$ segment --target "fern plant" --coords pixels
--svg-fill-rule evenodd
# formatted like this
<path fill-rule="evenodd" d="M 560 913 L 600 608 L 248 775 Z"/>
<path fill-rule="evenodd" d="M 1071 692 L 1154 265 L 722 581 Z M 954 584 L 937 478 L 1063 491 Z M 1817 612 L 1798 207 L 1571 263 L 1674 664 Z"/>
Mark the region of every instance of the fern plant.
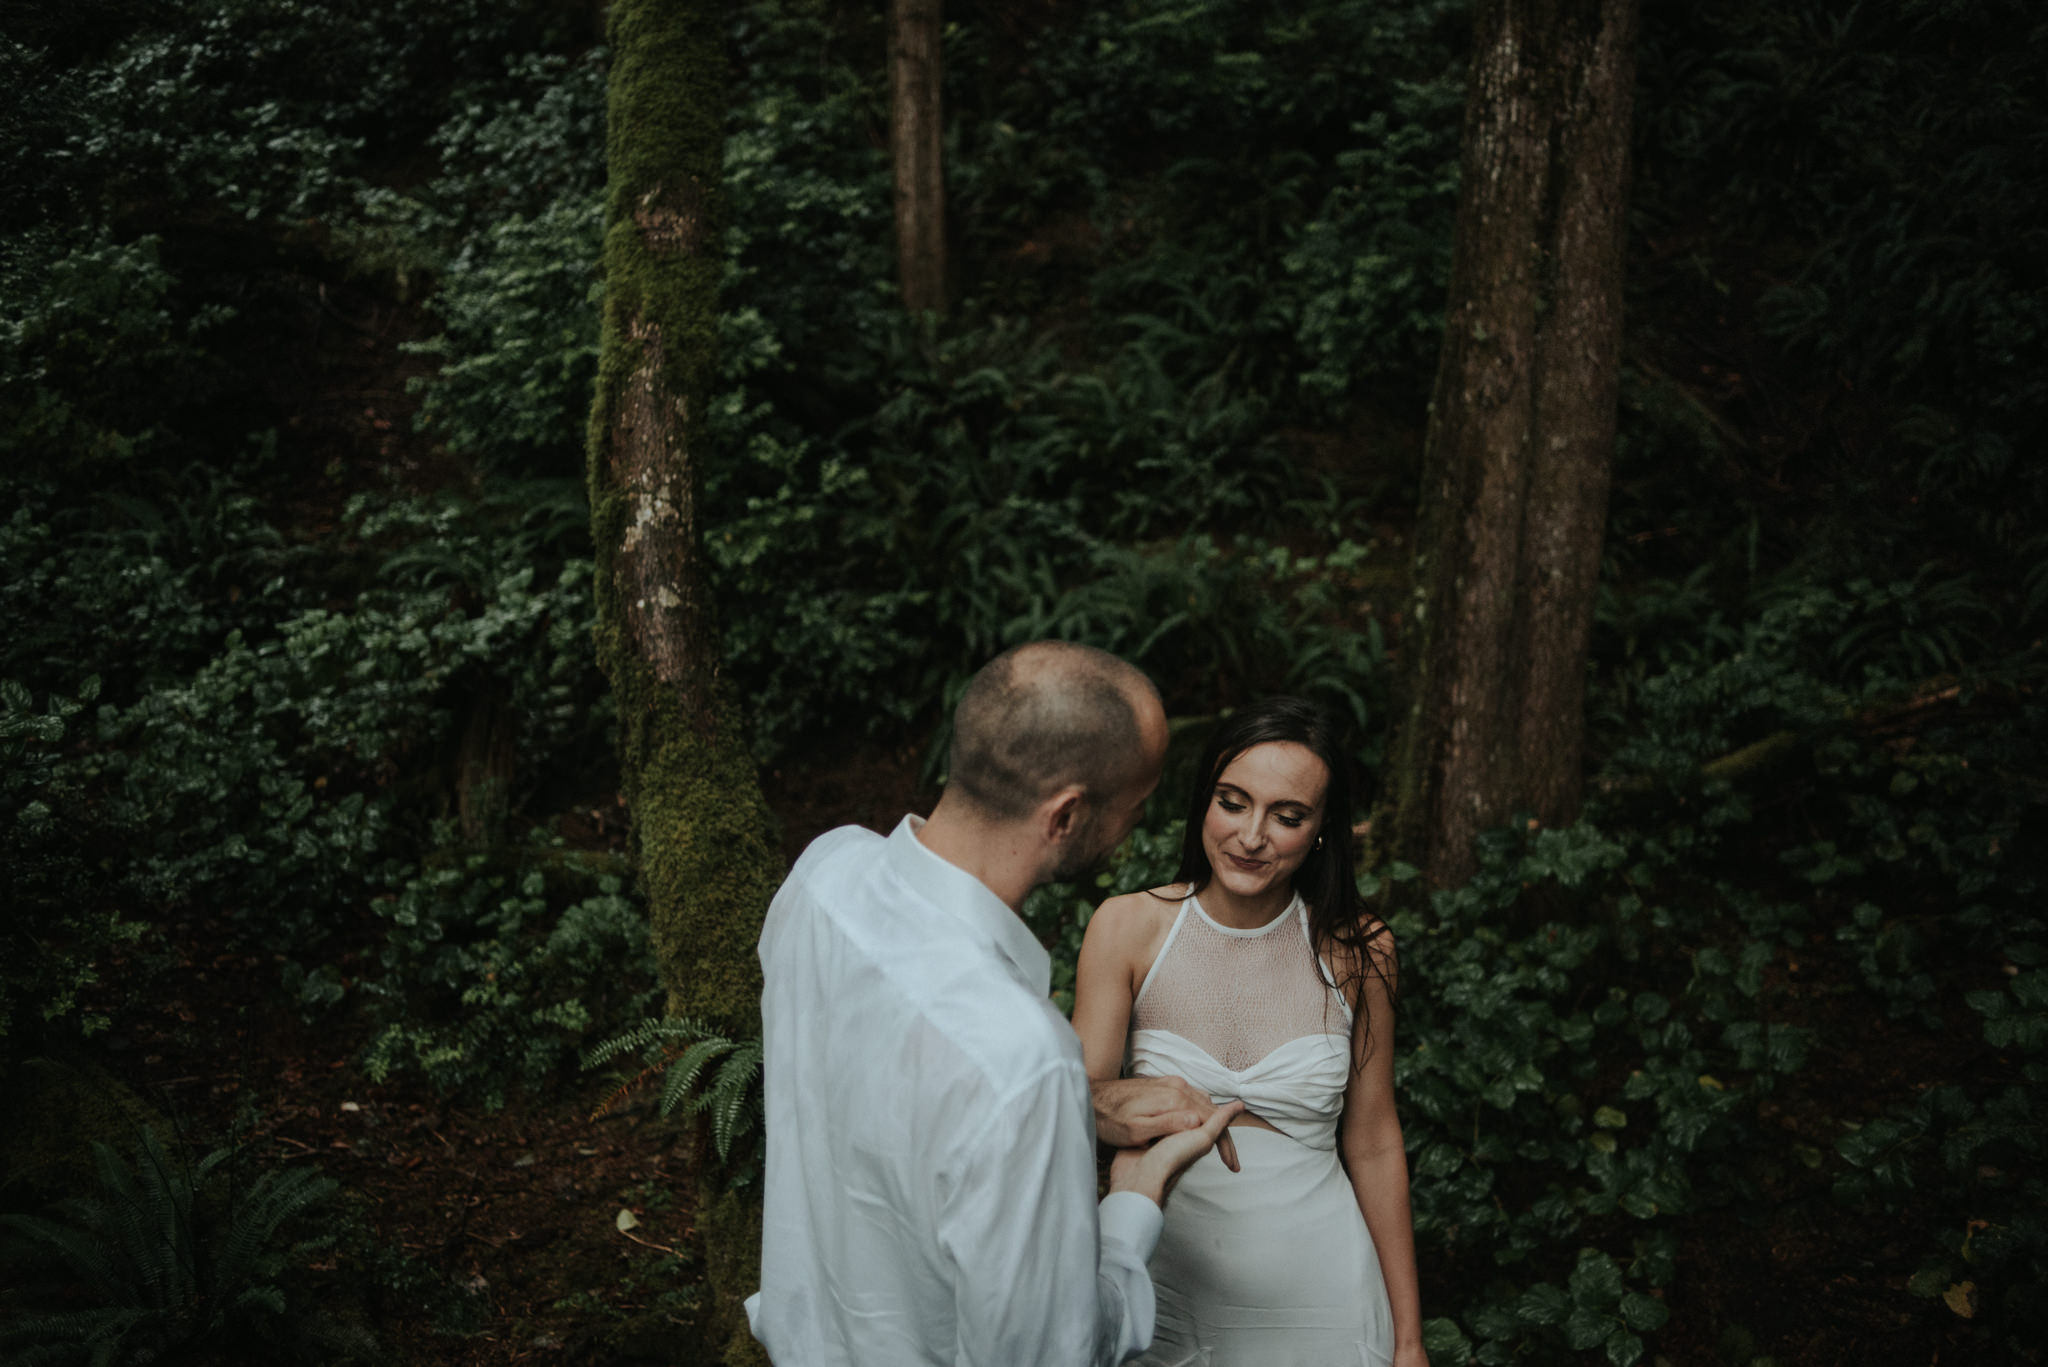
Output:
<path fill-rule="evenodd" d="M 665 1117 L 688 1101 L 690 1113 L 708 1116 L 714 1148 L 722 1162 L 729 1162 L 736 1142 L 761 1128 L 763 1113 L 761 1078 L 762 1041 L 757 1038 L 734 1040 L 693 1019 L 677 1017 L 649 1017 L 636 1026 L 597 1045 L 584 1056 L 583 1065 L 588 1070 L 637 1051 L 644 1067 L 613 1090 L 592 1113 L 592 1120 L 602 1117 L 658 1074 L 663 1077 L 658 1110 Z M 735 1174 L 742 1184 L 748 1173 Z"/>
<path fill-rule="evenodd" d="M 7 1326 L 0 1330 L 0 1365 L 26 1367 L 85 1362 L 95 1367 L 159 1360 L 175 1351 L 288 1333 L 286 1293 L 277 1281 L 290 1255 L 311 1245 L 280 1250 L 278 1236 L 287 1223 L 333 1195 L 339 1184 L 306 1168 L 265 1172 L 243 1191 L 226 1182 L 232 1149 L 217 1149 L 192 1166 L 171 1159 L 154 1133 L 143 1131 L 139 1161 L 133 1168 L 108 1144 L 93 1143 L 99 1194 L 59 1201 L 53 1218 L 23 1215 L 0 1216 L 0 1226 L 18 1245 L 9 1261 L 38 1264 L 51 1275 L 40 1296 L 31 1290 L 7 1297 Z"/>

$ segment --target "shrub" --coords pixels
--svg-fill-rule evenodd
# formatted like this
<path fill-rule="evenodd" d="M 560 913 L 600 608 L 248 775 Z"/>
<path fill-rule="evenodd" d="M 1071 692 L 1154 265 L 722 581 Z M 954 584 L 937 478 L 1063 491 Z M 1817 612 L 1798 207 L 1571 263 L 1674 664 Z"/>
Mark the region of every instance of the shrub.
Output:
<path fill-rule="evenodd" d="M 293 1316 L 280 1278 L 288 1264 L 326 1241 L 316 1239 L 280 1246 L 285 1230 L 333 1194 L 338 1184 L 305 1167 L 264 1172 L 244 1187 L 236 1183 L 236 1155 L 216 1149 L 190 1168 L 169 1156 L 152 1130 L 144 1130 L 134 1167 L 106 1144 L 94 1144 L 100 1192 L 60 1202 L 56 1218 L 0 1215 L 0 1227 L 18 1243 L 10 1261 L 27 1275 L 15 1292 L 0 1343 L 14 1362 L 147 1362 L 171 1354 L 263 1346 L 286 1352 L 312 1347 L 311 1322 Z"/>

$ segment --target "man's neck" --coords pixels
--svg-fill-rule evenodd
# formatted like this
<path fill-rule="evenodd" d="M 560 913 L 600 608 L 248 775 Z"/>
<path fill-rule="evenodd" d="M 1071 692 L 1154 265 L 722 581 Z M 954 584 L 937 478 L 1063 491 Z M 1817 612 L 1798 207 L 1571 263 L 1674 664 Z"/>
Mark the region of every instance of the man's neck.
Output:
<path fill-rule="evenodd" d="M 1042 853 L 1020 823 L 991 822 L 969 809 L 949 792 L 942 796 L 931 816 L 916 830 L 917 837 L 930 852 L 973 876 L 1015 912 L 1019 912 L 1026 895 L 1041 881 Z"/>

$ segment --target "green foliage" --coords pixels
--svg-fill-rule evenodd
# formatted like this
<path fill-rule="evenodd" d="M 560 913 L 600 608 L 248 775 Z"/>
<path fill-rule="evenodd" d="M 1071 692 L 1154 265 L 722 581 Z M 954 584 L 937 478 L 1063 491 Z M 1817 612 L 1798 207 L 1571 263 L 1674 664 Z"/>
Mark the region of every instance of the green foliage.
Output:
<path fill-rule="evenodd" d="M 382 1026 L 365 1058 L 375 1073 L 410 1067 L 491 1103 L 551 1075 L 596 1020 L 644 1011 L 649 989 L 645 924 L 601 859 L 590 874 L 552 838 L 486 851 L 457 837 L 452 818 L 463 776 L 446 756 L 479 711 L 513 719 L 510 811 L 546 770 L 601 738 L 604 719 L 587 645 L 590 615 L 580 490 L 572 481 L 505 483 L 479 498 L 358 498 L 346 511 L 337 549 L 351 597 L 317 591 L 236 482 L 191 475 L 152 501 L 116 494 L 63 513 L 57 485 L 28 485 L 0 541 L 10 606 L 21 610 L 3 665 L 46 681 L 89 666 L 107 673 L 96 720 L 60 692 L 40 708 L 19 684 L 5 690 L 7 860 L 19 907 L 1 989 L 10 1026 L 27 1012 L 89 1030 L 105 1027 L 106 1013 L 80 1004 L 107 955 L 143 932 L 138 911 L 200 902 L 289 957 L 284 984 L 310 1012 L 357 1002 Z M 375 937 L 375 970 L 345 969 L 330 956 L 365 929 Z"/>
<path fill-rule="evenodd" d="M 711 1030 L 700 1022 L 678 1017 L 649 1017 L 633 1028 L 602 1041 L 584 1054 L 583 1065 L 586 1071 L 638 1051 L 645 1066 L 638 1076 L 627 1080 L 602 1103 L 595 1115 L 611 1110 L 632 1089 L 658 1072 L 663 1076 L 659 1112 L 668 1117 L 687 1101 L 690 1113 L 705 1116 L 719 1161 L 731 1165 L 728 1184 L 741 1187 L 758 1175 L 759 1157 L 750 1147 L 736 1164 L 733 1149 L 761 1132 L 763 1125 L 763 1095 L 761 1087 L 762 1042 L 758 1039 L 735 1040 Z"/>
<path fill-rule="evenodd" d="M 1451 1361 L 1552 1361 L 1560 1351 L 1601 1347 L 1613 1363 L 1634 1363 L 1665 1314 L 1653 1292 L 1672 1278 L 1676 1221 L 1705 1203 L 1739 1194 L 1755 1103 L 1801 1066 L 1810 1042 L 1804 1030 L 1770 1021 L 1763 971 L 1805 918 L 1799 907 L 1766 902 L 1726 882 L 1690 890 L 1697 853 L 1633 832 L 1620 840 L 1584 822 L 1570 829 L 1490 841 L 1473 883 L 1391 917 L 1401 956 L 1401 1050 L 1394 1063 L 1412 1169 L 1417 1240 L 1481 1292 L 1466 1301 L 1461 1326 L 1437 1330 Z M 1415 876 L 1397 865 L 1366 887 L 1376 895 Z M 1582 990 L 1587 981 L 1614 983 L 1598 994 Z"/>
<path fill-rule="evenodd" d="M 51 232 L 31 232 L 0 245 L 0 458 L 14 465 L 128 457 L 149 445 L 159 416 L 148 401 L 162 377 L 190 371 L 202 358 L 194 340 L 222 316 L 217 311 L 181 318 L 174 315 L 167 299 L 176 281 L 161 263 L 158 239 L 147 237 L 119 244 L 102 235 L 80 243 Z"/>
<path fill-rule="evenodd" d="M 362 222 L 350 230 L 354 251 L 367 264 L 395 269 L 403 289 L 411 263 L 430 263 L 437 275 L 432 305 L 446 325 L 441 336 L 408 348 L 447 357 L 436 376 L 412 383 L 425 394 L 419 423 L 457 449 L 492 463 L 511 462 L 564 474 L 574 470 L 597 360 L 598 287 L 596 265 L 602 238 L 602 162 L 604 51 L 598 48 L 577 62 L 538 53 L 508 60 L 504 77 L 471 88 L 431 140 L 440 155 L 441 175 L 413 198 L 373 189 L 362 197 Z"/>
<path fill-rule="evenodd" d="M 7 1297 L 10 1312 L 0 1343 L 9 1364 L 150 1362 L 166 1354 L 265 1345 L 276 1351 L 304 1350 L 308 1335 L 292 1316 L 281 1276 L 288 1264 L 326 1241 L 315 1240 L 280 1246 L 286 1229 L 332 1195 L 338 1185 L 307 1167 L 268 1171 L 245 1185 L 232 1150 L 216 1150 L 189 1167 L 168 1155 L 153 1131 L 145 1129 L 134 1167 L 106 1144 L 93 1145 L 100 1192 L 59 1202 L 55 1218 L 17 1215 L 0 1216 L 0 1228 L 11 1238 L 10 1261 L 24 1277 Z"/>
<path fill-rule="evenodd" d="M 2048 108 L 2031 56 L 2041 36 L 2039 13 L 2019 0 L 1922 0 L 1849 10 L 1826 4 L 1716 0 L 1646 26 L 1638 113 L 1639 145 L 1657 150 L 1641 160 L 1634 202 L 1649 237 L 1664 244 L 1637 279 L 1635 309 L 1673 319 L 1652 329 L 1661 341 L 1680 319 L 1726 317 L 1731 305 L 1760 332 L 1738 340 L 1713 327 L 1706 387 L 1721 391 L 1724 410 L 1761 423 L 1772 449 L 1724 442 L 1738 467 L 1834 490 L 1824 513 L 1773 518 L 1768 532 L 1874 577 L 1929 558 L 2009 567 L 2047 495 L 2038 463 L 2025 459 L 2048 428 L 2048 383 L 2022 361 L 2048 334 L 2048 277 L 2042 272 L 2043 181 L 2021 169 L 2048 129 Z M 1661 491 L 1681 520 L 1688 501 L 1681 478 Z M 1807 405 L 1835 408 L 1831 419 L 1807 423 L 1791 411 Z M 1770 375 L 1768 396 L 1749 377 Z"/>
<path fill-rule="evenodd" d="M 589 682 L 581 640 L 588 619 L 587 566 L 571 559 L 548 581 L 536 583 L 538 566 L 520 554 L 522 538 L 488 538 L 459 501 L 380 507 L 361 500 L 350 510 L 351 529 L 367 543 L 406 537 L 413 544 L 386 559 L 379 585 L 363 590 L 346 608 L 312 607 L 285 616 L 260 638 L 231 631 L 220 651 L 185 682 L 149 690 L 129 707 L 102 709 L 98 737 L 107 751 L 83 761 L 84 776 L 109 782 L 109 817 L 136 836 L 134 880 L 146 897 L 171 902 L 220 891 L 226 910 L 261 919 L 283 934 L 304 933 L 320 909 L 358 888 L 395 877 L 387 829 L 401 798 L 382 777 L 451 723 L 451 713 L 487 688 L 501 660 L 511 667 L 499 682 L 535 733 L 522 739 L 544 747 L 580 724 L 573 701 Z M 526 529 L 528 538 L 546 541 L 545 523 Z"/>
<path fill-rule="evenodd" d="M 59 747 L 74 720 L 99 694 L 99 677 L 90 675 L 72 698 L 50 696 L 39 711 L 29 690 L 11 679 L 0 679 L 0 866 L 7 870 L 13 911 L 7 921 L 5 967 L 0 969 L 0 1038 L 16 1033 L 16 1018 L 31 1014 L 44 1029 L 59 1021 L 88 1036 L 108 1028 L 109 1016 L 83 1006 L 80 993 L 99 982 L 99 963 L 114 947 L 135 941 L 144 925 L 86 899 L 88 853 L 59 814 L 72 803 L 60 777 Z"/>
<path fill-rule="evenodd" d="M 468 1092 L 494 1108 L 503 1105 L 510 1089 L 540 1086 L 558 1072 L 594 1023 L 646 1010 L 653 997 L 645 915 L 614 876 L 599 877 L 595 894 L 560 905 L 539 869 L 529 869 L 513 887 L 507 873 L 493 873 L 488 856 L 475 856 L 407 878 L 395 894 L 374 904 L 388 922 L 379 955 L 385 973 L 365 985 L 368 991 L 391 1000 L 393 1022 L 370 1043 L 363 1056 L 364 1071 L 376 1082 L 407 1068 L 417 1069 L 442 1090 Z M 306 976 L 300 994 L 311 1004 L 341 992 L 333 974 Z"/>
<path fill-rule="evenodd" d="M 419 350 L 451 357 L 427 389 L 421 424 L 444 438 L 453 449 L 490 457 L 531 452 L 553 454 L 552 469 L 565 466 L 561 453 L 574 450 L 582 434 L 570 417 L 590 390 L 597 364 L 595 255 L 602 236 L 601 206 L 594 197 L 555 201 L 530 220 L 514 215 L 494 221 L 444 265 L 436 301 L 448 330 Z"/>
<path fill-rule="evenodd" d="M 1277 530 L 1299 516 L 1303 492 L 1290 450 L 1257 434 L 1273 420 L 1285 364 L 1251 373 L 1241 358 L 1301 309 L 1327 372 L 1355 361 L 1364 337 L 1411 366 L 1415 349 L 1366 304 L 1364 283 L 1332 284 L 1329 263 L 1358 256 L 1356 235 L 1385 231 L 1417 194 L 1447 214 L 1448 184 L 1419 170 L 1455 127 L 1455 83 L 1428 16 L 1374 30 L 1377 122 L 1359 130 L 1374 152 L 1341 156 L 1340 222 L 1314 221 L 1316 245 L 1291 266 L 1322 303 L 1272 303 L 1265 275 L 1218 273 L 1204 251 L 1118 262 L 1094 282 L 1107 320 L 1078 364 L 1070 349 L 1027 343 L 1015 322 L 970 303 L 971 324 L 930 352 L 910 332 L 886 284 L 886 171 L 865 133 L 875 97 L 872 72 L 850 64 L 830 23 L 799 6 L 752 9 L 738 27 L 748 92 L 730 130 L 725 167 L 731 214 L 721 385 L 710 416 L 728 457 L 710 468 L 711 547 L 720 573 L 728 649 L 753 704 L 761 747 L 771 750 L 852 711 L 898 725 L 981 658 L 1049 622 L 1108 646 L 1126 634 L 1094 629 L 1151 612 L 1164 587 L 1115 542 L 1245 524 Z M 427 389 L 426 420 L 458 446 L 493 458 L 532 459 L 579 428 L 597 309 L 581 271 L 594 254 L 589 186 L 546 158 L 588 137 L 601 93 L 586 62 L 535 98 L 535 66 L 514 69 L 511 100 L 472 101 L 436 134 L 444 174 L 419 198 L 368 203 L 373 220 L 399 224 L 442 269 L 435 304 L 450 329 L 430 346 L 449 358 Z M 1165 563 L 1222 610 L 1202 635 L 1160 632 L 1149 665 L 1169 676 L 1221 632 L 1238 694 L 1301 683 L 1257 666 L 1273 656 L 1264 632 L 1289 630 L 1284 609 L 1239 632 L 1240 605 L 1280 592 L 1199 543 Z M 1445 235 L 1424 230 L 1375 258 L 1397 275 L 1405 326 L 1425 328 Z M 1013 146 L 996 169 L 967 155 L 951 173 L 966 198 L 1035 195 Z M 1303 651 L 1324 661 L 1312 683 L 1334 682 L 1378 648 L 1323 616 L 1331 638 Z M 432 247 L 482 205 L 499 208 L 455 253 Z M 1060 32 L 1047 60 L 1075 64 L 1094 40 Z M 1333 70 L 1312 33 L 1287 32 L 1299 59 Z M 1378 697 L 1351 678 L 1335 699 L 1359 715 Z M 1377 134 L 1415 127 L 1391 152 Z M 1375 226 L 1345 227 L 1370 202 Z M 1388 198 L 1401 176 L 1418 188 Z"/>

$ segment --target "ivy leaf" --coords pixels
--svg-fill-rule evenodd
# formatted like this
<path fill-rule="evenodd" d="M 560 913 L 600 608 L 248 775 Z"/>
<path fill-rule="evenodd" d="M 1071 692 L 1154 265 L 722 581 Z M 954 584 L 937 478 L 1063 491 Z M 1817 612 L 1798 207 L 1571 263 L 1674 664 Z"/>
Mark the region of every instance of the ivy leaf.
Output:
<path fill-rule="evenodd" d="M 1595 1309 L 1580 1305 L 1572 1310 L 1563 1327 L 1568 1347 L 1574 1350 L 1583 1350 L 1602 1345 L 1618 1327 L 1611 1318 Z"/>
<path fill-rule="evenodd" d="M 1546 1282 L 1536 1284 L 1525 1291 L 1516 1303 L 1516 1314 L 1523 1323 L 1533 1326 L 1553 1326 L 1563 1323 L 1571 1311 L 1571 1303 L 1565 1292 L 1554 1284 Z"/>
<path fill-rule="evenodd" d="M 1425 1320 L 1423 1326 L 1423 1347 L 1434 1362 L 1453 1365 L 1465 1363 L 1471 1357 L 1471 1343 L 1454 1319 L 1442 1317 Z"/>
<path fill-rule="evenodd" d="M 1612 1257 L 1595 1249 L 1581 1250 L 1578 1263 L 1569 1280 L 1572 1301 L 1579 1306 L 1605 1308 L 1614 1304 L 1624 1291 L 1622 1270 Z"/>
<path fill-rule="evenodd" d="M 1615 1367 L 1632 1367 L 1643 1355 L 1643 1342 L 1639 1337 L 1624 1330 L 1618 1330 L 1605 1341 L 1606 1358 Z"/>
<path fill-rule="evenodd" d="M 1653 1331 L 1661 1327 L 1669 1320 L 1670 1311 L 1663 1301 L 1641 1292 L 1630 1292 L 1620 1301 L 1620 1311 L 1629 1328 L 1642 1331 Z"/>

